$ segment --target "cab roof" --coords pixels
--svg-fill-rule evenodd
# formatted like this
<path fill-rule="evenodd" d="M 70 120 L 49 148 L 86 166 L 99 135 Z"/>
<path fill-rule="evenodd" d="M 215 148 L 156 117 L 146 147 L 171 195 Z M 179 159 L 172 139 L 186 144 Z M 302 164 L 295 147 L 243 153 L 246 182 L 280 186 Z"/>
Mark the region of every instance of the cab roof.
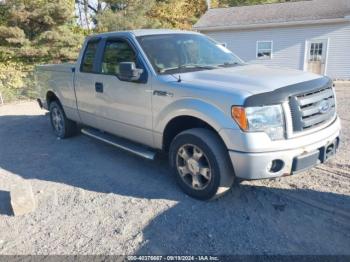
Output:
<path fill-rule="evenodd" d="M 118 36 L 133 35 L 137 37 L 141 36 L 154 35 L 173 34 L 200 34 L 194 31 L 179 30 L 163 29 L 139 29 L 139 30 L 119 31 L 110 32 L 93 35 L 88 38 L 95 37 L 109 37 Z"/>

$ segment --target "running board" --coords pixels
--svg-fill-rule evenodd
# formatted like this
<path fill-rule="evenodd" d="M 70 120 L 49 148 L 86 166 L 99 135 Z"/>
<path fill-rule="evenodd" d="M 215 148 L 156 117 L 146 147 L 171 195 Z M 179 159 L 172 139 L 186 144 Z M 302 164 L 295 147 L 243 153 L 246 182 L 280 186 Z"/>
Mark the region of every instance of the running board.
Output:
<path fill-rule="evenodd" d="M 83 134 L 101 141 L 114 146 L 132 153 L 145 158 L 148 159 L 153 160 L 155 157 L 156 152 L 149 149 L 145 147 L 132 142 L 122 138 L 106 133 L 100 131 L 92 128 L 83 128 L 81 131 Z"/>

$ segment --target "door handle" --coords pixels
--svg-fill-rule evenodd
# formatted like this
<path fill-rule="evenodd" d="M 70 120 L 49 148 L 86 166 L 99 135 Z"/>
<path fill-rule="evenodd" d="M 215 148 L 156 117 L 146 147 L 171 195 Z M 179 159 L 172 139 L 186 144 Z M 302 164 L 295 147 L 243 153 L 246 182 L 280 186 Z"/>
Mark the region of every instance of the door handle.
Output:
<path fill-rule="evenodd" d="M 160 96 L 173 97 L 173 93 L 165 92 L 167 91 L 154 90 L 153 92 L 153 96 L 154 95 Z"/>
<path fill-rule="evenodd" d="M 103 83 L 96 82 L 95 85 L 95 91 L 99 93 L 103 93 Z"/>

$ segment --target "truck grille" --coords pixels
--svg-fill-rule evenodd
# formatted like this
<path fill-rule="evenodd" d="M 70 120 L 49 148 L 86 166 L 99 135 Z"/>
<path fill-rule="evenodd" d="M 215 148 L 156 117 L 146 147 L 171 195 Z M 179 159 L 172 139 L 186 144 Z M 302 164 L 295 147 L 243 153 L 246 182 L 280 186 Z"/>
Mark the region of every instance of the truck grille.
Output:
<path fill-rule="evenodd" d="M 331 86 L 327 86 L 311 92 L 300 94 L 290 97 L 289 102 L 290 107 L 292 116 L 293 124 L 293 128 L 294 132 L 300 132 L 308 130 L 318 126 L 330 120 L 334 117 L 336 113 L 335 104 L 335 99 L 334 92 Z"/>

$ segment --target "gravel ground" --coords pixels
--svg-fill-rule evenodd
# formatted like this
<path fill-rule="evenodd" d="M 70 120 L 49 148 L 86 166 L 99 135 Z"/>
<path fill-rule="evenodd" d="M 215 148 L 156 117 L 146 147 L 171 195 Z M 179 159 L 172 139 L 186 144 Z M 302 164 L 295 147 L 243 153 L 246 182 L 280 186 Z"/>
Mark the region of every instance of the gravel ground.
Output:
<path fill-rule="evenodd" d="M 177 187 L 169 172 L 166 159 L 159 157 L 154 161 L 148 161 L 82 135 L 66 140 L 56 140 L 49 124 L 48 115 L 33 102 L 7 105 L 0 107 L 0 254 L 191 254 L 350 254 L 350 103 L 350 84 L 337 88 L 339 111 L 343 127 L 341 149 L 336 158 L 326 165 L 322 165 L 299 175 L 272 180 L 239 183 L 223 198 L 210 202 L 200 202 L 185 196 Z M 30 181 L 37 201 L 37 210 L 33 213 L 18 217 L 13 216 L 9 207 L 9 192 L 13 184 L 21 178 Z"/>

